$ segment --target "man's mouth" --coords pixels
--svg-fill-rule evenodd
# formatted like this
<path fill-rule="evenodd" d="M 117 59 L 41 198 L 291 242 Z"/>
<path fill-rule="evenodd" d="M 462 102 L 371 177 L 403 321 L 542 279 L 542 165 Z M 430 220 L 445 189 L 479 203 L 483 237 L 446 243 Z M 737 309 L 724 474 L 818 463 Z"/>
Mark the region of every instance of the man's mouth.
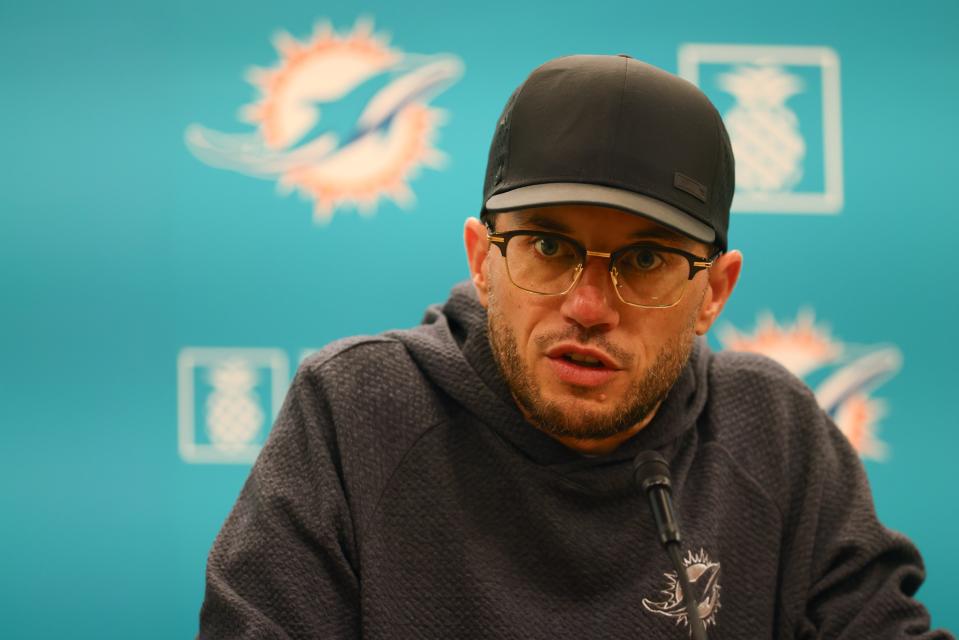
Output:
<path fill-rule="evenodd" d="M 616 361 L 602 350 L 573 343 L 566 343 L 556 345 L 546 351 L 546 356 L 552 359 L 563 360 L 578 366 L 601 369 L 617 370 L 621 368 Z"/>
<path fill-rule="evenodd" d="M 602 351 L 579 345 L 567 343 L 562 345 L 557 345 L 550 349 L 545 354 L 551 364 L 551 368 L 560 381 L 577 387 L 597 387 L 605 384 L 611 380 L 621 368 L 616 361 Z"/>
<path fill-rule="evenodd" d="M 598 358 L 578 353 L 567 353 L 560 356 L 564 359 L 575 364 L 592 368 L 605 368 L 605 365 Z"/>

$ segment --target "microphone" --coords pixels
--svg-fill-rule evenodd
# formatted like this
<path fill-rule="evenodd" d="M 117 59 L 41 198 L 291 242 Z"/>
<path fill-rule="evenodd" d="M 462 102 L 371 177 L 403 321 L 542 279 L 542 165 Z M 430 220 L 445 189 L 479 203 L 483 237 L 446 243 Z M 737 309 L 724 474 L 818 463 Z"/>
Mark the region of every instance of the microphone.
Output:
<path fill-rule="evenodd" d="M 679 579 L 687 612 L 688 621 L 694 640 L 706 640 L 706 629 L 700 618 L 698 604 L 682 560 L 681 541 L 679 527 L 672 508 L 670 471 L 666 461 L 657 451 L 644 451 L 634 459 L 633 468 L 634 482 L 647 496 L 656 526 L 660 541 L 667 553 Z"/>

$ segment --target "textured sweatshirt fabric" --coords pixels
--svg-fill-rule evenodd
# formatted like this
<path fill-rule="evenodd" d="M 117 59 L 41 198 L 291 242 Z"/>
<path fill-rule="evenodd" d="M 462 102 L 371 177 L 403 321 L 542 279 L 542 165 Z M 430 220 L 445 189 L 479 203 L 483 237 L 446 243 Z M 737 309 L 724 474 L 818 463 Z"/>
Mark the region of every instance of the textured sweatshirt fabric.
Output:
<path fill-rule="evenodd" d="M 912 596 L 925 577 L 920 557 L 911 542 L 877 522 L 868 483 L 856 454 L 800 381 L 768 359 L 746 354 L 711 353 L 701 341 L 651 424 L 608 456 L 584 457 L 558 443 L 524 421 L 491 354 L 484 311 L 468 285 L 459 285 L 444 306 L 430 308 L 419 328 L 335 342 L 301 364 L 275 425 L 210 553 L 200 625 L 201 638 L 689 638 L 689 632 L 668 558 L 659 544 L 647 502 L 631 481 L 631 462 L 640 451 L 656 449 L 669 461 L 687 563 L 711 639 L 810 638 L 951 638 L 945 631 L 929 632 L 929 614 Z"/>

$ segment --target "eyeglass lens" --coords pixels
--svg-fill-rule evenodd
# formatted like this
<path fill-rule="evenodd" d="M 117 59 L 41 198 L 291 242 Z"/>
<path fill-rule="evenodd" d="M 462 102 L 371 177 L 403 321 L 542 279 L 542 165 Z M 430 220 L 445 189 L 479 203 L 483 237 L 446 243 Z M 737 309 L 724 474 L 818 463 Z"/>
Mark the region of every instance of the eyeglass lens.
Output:
<path fill-rule="evenodd" d="M 580 248 L 571 242 L 558 236 L 536 235 L 519 235 L 512 238 L 506 250 L 507 269 L 512 282 L 520 288 L 537 293 L 551 295 L 563 293 L 569 289 L 577 277 L 585 256 Z M 639 246 L 619 254 L 611 269 L 619 295 L 627 303 L 645 306 L 668 306 L 680 300 L 689 277 L 689 263 L 683 256 L 651 247 Z"/>

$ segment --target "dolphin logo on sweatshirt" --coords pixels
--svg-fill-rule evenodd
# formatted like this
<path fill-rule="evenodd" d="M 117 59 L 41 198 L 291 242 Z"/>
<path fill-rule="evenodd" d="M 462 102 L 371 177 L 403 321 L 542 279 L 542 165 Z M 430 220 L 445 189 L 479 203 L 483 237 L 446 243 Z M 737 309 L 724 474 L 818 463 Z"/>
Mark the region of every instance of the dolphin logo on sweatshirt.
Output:
<path fill-rule="evenodd" d="M 719 582 L 720 566 L 719 562 L 712 562 L 708 554 L 701 548 L 698 553 L 688 551 L 683 563 L 698 600 L 698 610 L 700 618 L 707 627 L 716 624 L 716 615 L 720 605 L 720 586 Z M 666 585 L 660 592 L 665 598 L 661 600 L 643 599 L 642 604 L 649 612 L 673 618 L 677 624 L 689 625 L 682 589 L 676 572 L 668 572 L 664 574 Z"/>

